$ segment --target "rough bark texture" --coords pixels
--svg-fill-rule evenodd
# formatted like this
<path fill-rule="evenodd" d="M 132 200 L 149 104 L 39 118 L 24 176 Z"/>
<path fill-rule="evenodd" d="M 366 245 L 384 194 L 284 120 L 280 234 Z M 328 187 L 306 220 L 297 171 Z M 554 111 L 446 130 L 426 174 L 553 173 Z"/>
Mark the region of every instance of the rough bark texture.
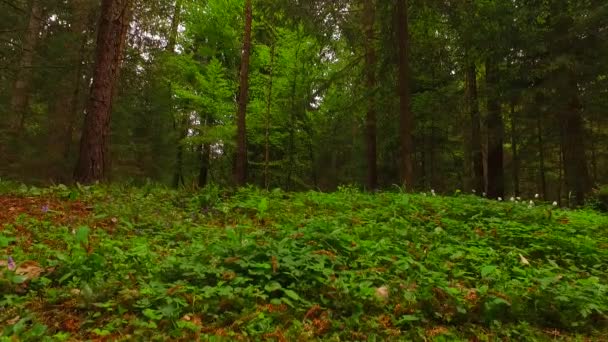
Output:
<path fill-rule="evenodd" d="M 264 187 L 268 190 L 270 183 L 269 167 L 270 163 L 270 131 L 271 119 L 272 107 L 273 85 L 274 68 L 275 54 L 275 46 L 276 45 L 272 44 L 270 54 L 270 62 L 269 79 L 268 92 L 265 122 L 265 145 L 264 168 Z"/>
<path fill-rule="evenodd" d="M 546 181 L 545 158 L 545 152 L 543 132 L 543 121 L 542 114 L 538 108 L 538 106 L 534 106 L 538 110 L 537 117 L 537 138 L 539 153 L 539 175 L 540 189 L 540 193 L 543 199 L 547 199 L 547 185 Z"/>
<path fill-rule="evenodd" d="M 174 128 L 177 133 L 178 138 L 174 172 L 172 186 L 177 188 L 181 185 L 183 186 L 185 182 L 183 171 L 183 160 L 184 148 L 182 142 L 187 136 L 188 128 L 188 118 L 179 118 L 174 111 L 173 113 L 174 117 Z M 171 29 L 167 45 L 165 49 L 167 53 L 174 53 L 176 45 L 179 25 L 181 16 L 182 0 L 176 0 L 171 25 Z M 170 94 L 172 86 L 169 82 L 168 86 Z"/>
<path fill-rule="evenodd" d="M 567 106 L 563 110 L 561 114 L 562 132 L 563 130 L 564 171 L 566 183 L 569 193 L 570 203 L 576 205 L 584 205 L 585 198 L 591 189 L 587 164 L 584 138 L 585 134 L 584 129 L 584 124 L 581 111 L 582 105 L 579 98 L 578 87 L 574 71 L 568 70 L 568 79 L 560 94 L 568 99 Z"/>
<path fill-rule="evenodd" d="M 409 42 L 408 19 L 408 0 L 397 0 L 396 14 L 398 57 L 398 90 L 400 101 L 400 163 L 401 181 L 410 191 L 414 186 L 414 171 L 412 159 L 413 151 L 413 140 L 412 135 L 414 122 L 411 110 L 411 105 L 409 81 L 410 72 L 409 63 Z"/>
<path fill-rule="evenodd" d="M 41 5 L 38 0 L 31 1 L 30 14 L 27 29 L 23 38 L 21 59 L 13 87 L 10 105 L 11 111 L 11 116 L 14 117 L 11 129 L 14 135 L 19 135 L 22 133 L 29 104 L 32 70 L 32 64 L 39 35 L 42 23 L 42 10 Z"/>
<path fill-rule="evenodd" d="M 517 133 L 517 113 L 515 109 L 515 104 L 513 101 L 511 104 L 511 137 L 512 159 L 513 157 L 512 166 L 512 172 L 513 192 L 515 196 L 520 196 L 520 175 L 519 177 L 520 169 L 519 152 L 518 147 L 519 141 Z"/>
<path fill-rule="evenodd" d="M 484 179 L 483 158 L 481 136 L 481 126 L 477 90 L 477 75 L 475 65 L 471 63 L 467 68 L 466 73 L 466 87 L 467 109 L 469 116 L 471 132 L 471 139 L 472 185 L 473 189 L 480 195 L 484 190 Z"/>
<path fill-rule="evenodd" d="M 79 103 L 82 85 L 83 63 L 85 56 L 85 48 L 88 34 L 86 33 L 89 15 L 91 11 L 89 0 L 74 0 L 71 4 L 72 14 L 70 32 L 74 39 L 67 42 L 65 60 L 70 67 L 59 81 L 57 87 L 56 99 L 49 114 L 49 132 L 47 148 L 49 165 L 47 171 L 47 179 L 55 181 L 66 181 L 69 176 L 66 166 L 73 137 L 73 126 L 80 108 Z"/>
<path fill-rule="evenodd" d="M 93 78 L 80 145 L 80 152 L 74 177 L 77 182 L 90 183 L 103 179 L 106 172 L 106 167 L 112 103 L 115 86 L 118 77 L 130 19 L 130 0 L 102 0 L 101 13 L 98 29 L 96 57 Z"/>
<path fill-rule="evenodd" d="M 504 140 L 504 126 L 498 90 L 498 75 L 499 71 L 498 66 L 494 60 L 491 59 L 486 62 L 486 85 L 488 93 L 487 107 L 488 109 L 487 126 L 488 136 L 488 153 L 487 157 L 488 169 L 487 176 L 488 180 L 487 185 L 487 194 L 489 198 L 493 198 L 504 197 L 504 166 L 503 168 L 504 152 L 503 146 Z"/>
<path fill-rule="evenodd" d="M 252 5 L 251 0 L 245 0 L 245 19 L 243 45 L 240 73 L 240 90 L 238 100 L 237 125 L 237 145 L 235 169 L 235 180 L 237 185 L 242 186 L 246 184 L 247 180 L 247 152 L 246 129 L 246 114 L 249 95 L 249 69 L 251 49 L 252 21 Z"/>
<path fill-rule="evenodd" d="M 373 191 L 377 189 L 378 183 L 377 158 L 377 117 L 375 108 L 376 104 L 375 98 L 376 78 L 376 66 L 377 60 L 375 44 L 375 5 L 373 0 L 365 0 L 364 5 L 363 18 L 363 22 L 365 33 L 365 62 L 366 86 L 368 93 L 368 107 L 366 115 L 366 140 L 367 180 L 367 186 L 368 190 Z"/>

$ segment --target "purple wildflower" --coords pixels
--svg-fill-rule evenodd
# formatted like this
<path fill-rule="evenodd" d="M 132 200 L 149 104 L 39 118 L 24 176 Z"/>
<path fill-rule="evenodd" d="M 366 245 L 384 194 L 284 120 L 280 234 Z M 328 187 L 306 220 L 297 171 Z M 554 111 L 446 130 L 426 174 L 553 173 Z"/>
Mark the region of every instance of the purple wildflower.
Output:
<path fill-rule="evenodd" d="M 14 271 L 16 269 L 16 265 L 12 256 L 9 256 L 8 259 L 7 266 L 10 271 Z"/>
<path fill-rule="evenodd" d="M 49 206 L 47 205 L 49 204 L 45 205 L 42 207 L 42 211 L 43 213 L 47 213 L 49 210 Z"/>

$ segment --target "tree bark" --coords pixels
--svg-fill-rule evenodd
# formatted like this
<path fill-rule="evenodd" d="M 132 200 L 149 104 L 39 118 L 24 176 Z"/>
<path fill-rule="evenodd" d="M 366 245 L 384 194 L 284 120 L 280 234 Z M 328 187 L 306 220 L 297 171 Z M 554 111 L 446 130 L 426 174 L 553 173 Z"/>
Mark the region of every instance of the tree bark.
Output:
<path fill-rule="evenodd" d="M 476 193 L 481 194 L 484 190 L 484 175 L 483 158 L 481 136 L 481 123 L 479 109 L 477 86 L 477 77 L 476 68 L 474 63 L 470 63 L 467 67 L 466 74 L 466 87 L 467 109 L 469 116 L 471 132 L 471 150 L 472 172 L 472 186 Z"/>
<path fill-rule="evenodd" d="M 564 150 L 564 163 L 565 179 L 569 193 L 570 203 L 579 206 L 584 204 L 586 196 L 591 189 L 587 164 L 585 146 L 585 136 L 583 119 L 581 111 L 582 107 L 579 97 L 578 90 L 578 86 L 575 75 L 573 70 L 567 70 L 568 76 L 566 87 L 560 95 L 568 99 L 567 107 L 562 110 L 561 116 L 561 120 L 564 136 L 563 148 Z"/>
<path fill-rule="evenodd" d="M 274 69 L 275 53 L 275 47 L 274 42 L 271 46 L 270 55 L 270 65 L 269 78 L 268 93 L 266 113 L 265 124 L 265 145 L 264 168 L 264 186 L 267 190 L 269 188 L 270 180 L 269 172 L 270 156 L 270 131 L 272 108 L 273 84 Z"/>
<path fill-rule="evenodd" d="M 42 8 L 38 0 L 33 0 L 31 3 L 30 12 L 27 29 L 23 38 L 21 59 L 20 60 L 16 78 L 13 85 L 12 95 L 10 104 L 11 114 L 14 118 L 11 129 L 14 135 L 18 136 L 22 133 L 29 105 L 32 70 L 32 64 L 38 40 L 39 34 L 42 24 Z"/>
<path fill-rule="evenodd" d="M 237 124 L 237 145 L 235 169 L 235 178 L 237 186 L 244 186 L 247 181 L 247 157 L 246 124 L 246 114 L 249 95 L 249 69 L 251 48 L 252 24 L 252 0 L 245 0 L 245 18 L 244 33 L 240 73 L 240 89 L 238 101 Z"/>
<path fill-rule="evenodd" d="M 376 104 L 375 98 L 376 78 L 376 66 L 377 60 L 375 44 L 375 5 L 373 0 L 365 0 L 363 11 L 363 22 L 365 33 L 365 62 L 366 84 L 368 95 L 368 107 L 366 117 L 366 140 L 367 152 L 366 156 L 367 162 L 367 186 L 368 190 L 373 191 L 377 189 L 378 185 L 377 156 L 377 117 L 375 108 Z"/>
<path fill-rule="evenodd" d="M 520 170 L 520 166 L 518 146 L 517 126 L 515 104 L 513 101 L 511 104 L 511 145 L 513 158 L 512 167 L 512 172 L 513 192 L 516 197 L 520 196 L 520 178 L 519 174 Z"/>
<path fill-rule="evenodd" d="M 87 107 L 80 147 L 80 152 L 74 176 L 75 180 L 84 183 L 90 183 L 101 180 L 105 177 L 108 160 L 108 146 L 113 96 L 118 77 L 130 21 L 130 0 L 103 0 L 101 6 L 101 14 L 98 29 L 96 58 L 92 85 Z"/>
<path fill-rule="evenodd" d="M 48 161 L 47 178 L 54 181 L 65 181 L 68 176 L 66 166 L 73 137 L 73 128 L 79 109 L 79 104 L 81 89 L 86 43 L 88 36 L 87 27 L 89 15 L 92 9 L 89 5 L 89 1 L 83 0 L 74 0 L 71 5 L 72 16 L 70 29 L 72 38 L 67 44 L 65 60 L 71 67 L 58 82 L 56 95 L 49 114 L 49 131 L 47 145 Z"/>
<path fill-rule="evenodd" d="M 488 171 L 487 194 L 488 198 L 493 198 L 504 197 L 504 151 L 503 147 L 504 139 L 504 126 L 498 89 L 498 77 L 499 69 L 497 64 L 491 57 L 486 63 L 486 85 L 488 92 L 487 106 L 488 110 L 487 126 L 488 136 Z"/>
<path fill-rule="evenodd" d="M 398 57 L 398 92 L 400 100 L 400 163 L 401 181 L 410 191 L 414 186 L 414 171 L 412 159 L 413 151 L 413 138 L 412 138 L 414 122 L 411 110 L 411 105 L 409 79 L 410 75 L 409 60 L 409 41 L 408 18 L 408 0 L 398 0 L 396 7 L 396 14 Z"/>
<path fill-rule="evenodd" d="M 540 193 L 543 199 L 547 198 L 546 172 L 545 167 L 545 151 L 543 133 L 543 125 L 542 114 L 537 106 L 535 104 L 534 108 L 538 111 L 537 116 L 537 140 L 539 152 L 539 173 L 540 189 Z"/>
<path fill-rule="evenodd" d="M 172 184 L 174 188 L 179 188 L 180 184 L 182 187 L 185 183 L 183 171 L 183 162 L 184 148 L 182 142 L 187 136 L 188 132 L 188 126 L 189 120 L 184 117 L 180 118 L 178 114 L 174 111 L 173 103 L 171 104 L 174 118 L 174 128 L 178 137 L 174 172 Z M 182 6 L 182 0 L 176 0 L 174 7 L 174 10 L 171 23 L 171 30 L 169 34 L 167 45 L 165 51 L 169 54 L 174 54 L 176 45 L 178 32 L 178 28 L 180 23 Z M 172 94 L 172 86 L 170 82 L 168 83 L 170 97 Z"/>
<path fill-rule="evenodd" d="M 198 183 L 199 188 L 205 188 L 208 184 L 208 176 L 210 167 L 210 163 L 211 147 L 209 143 L 206 143 L 201 146 L 199 150 L 200 154 L 200 160 L 201 164 L 200 165 Z"/>

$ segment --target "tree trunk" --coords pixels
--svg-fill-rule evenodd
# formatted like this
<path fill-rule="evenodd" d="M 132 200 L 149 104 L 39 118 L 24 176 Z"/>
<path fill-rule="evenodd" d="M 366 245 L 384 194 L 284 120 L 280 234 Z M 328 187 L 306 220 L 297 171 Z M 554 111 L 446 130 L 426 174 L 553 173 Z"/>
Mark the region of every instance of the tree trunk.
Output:
<path fill-rule="evenodd" d="M 400 159 L 401 181 L 410 191 L 414 186 L 414 171 L 412 159 L 413 151 L 413 138 L 412 138 L 414 122 L 410 104 L 410 94 L 409 79 L 410 75 L 409 60 L 409 42 L 408 19 L 408 0 L 398 0 L 396 7 L 396 14 L 398 57 L 398 90 L 400 101 Z"/>
<path fill-rule="evenodd" d="M 586 157 L 584 137 L 585 136 L 583 119 L 581 113 L 582 105 L 579 100 L 578 87 L 573 71 L 568 70 L 569 76 L 566 91 L 560 96 L 567 96 L 568 100 L 567 107 L 561 112 L 561 119 L 564 135 L 564 141 L 563 145 L 564 153 L 564 163 L 565 179 L 571 200 L 571 204 L 578 205 L 583 205 L 586 197 L 591 188 L 590 183 Z"/>
<path fill-rule="evenodd" d="M 543 129 L 542 114 L 537 106 L 533 107 L 538 111 L 537 116 L 537 140 L 539 151 L 539 171 L 540 189 L 540 193 L 543 199 L 547 198 L 546 172 L 545 167 L 545 151 L 543 133 Z"/>
<path fill-rule="evenodd" d="M 33 0 L 31 3 L 29 19 L 27 29 L 23 38 L 21 58 L 19 64 L 19 68 L 13 86 L 12 95 L 10 104 L 11 114 L 14 118 L 11 129 L 16 138 L 22 133 L 29 105 L 32 70 L 32 64 L 39 35 L 42 24 L 42 9 L 38 0 Z"/>
<path fill-rule="evenodd" d="M 273 85 L 274 69 L 275 51 L 275 47 L 274 42 L 271 46 L 270 55 L 270 65 L 269 78 L 268 93 L 266 113 L 265 124 L 265 146 L 264 169 L 264 186 L 267 190 L 269 188 L 270 180 L 269 175 L 270 153 L 270 129 L 271 121 L 272 105 Z"/>
<path fill-rule="evenodd" d="M 513 191 L 515 196 L 518 197 L 520 196 L 520 181 L 519 170 L 520 166 L 518 146 L 518 139 L 516 126 L 517 126 L 515 106 L 514 101 L 511 105 L 511 143 L 513 159 L 513 168 L 512 173 Z"/>
<path fill-rule="evenodd" d="M 251 48 L 252 22 L 252 0 L 245 0 L 245 18 L 244 33 L 240 74 L 240 89 L 238 101 L 237 124 L 237 147 L 235 169 L 235 178 L 237 186 L 244 186 L 247 181 L 247 165 L 246 114 L 248 101 L 249 81 L 249 68 Z"/>
<path fill-rule="evenodd" d="M 488 134 L 488 171 L 487 194 L 489 198 L 493 198 L 504 197 L 504 151 L 503 147 L 504 137 L 504 126 L 498 88 L 498 75 L 499 71 L 498 66 L 494 60 L 490 59 L 486 63 L 486 86 L 488 90 L 487 108 L 488 108 L 487 128 Z"/>
<path fill-rule="evenodd" d="M 208 175 L 210 167 L 210 163 L 211 147 L 209 143 L 206 143 L 201 146 L 199 150 L 201 158 L 200 160 L 201 162 L 199 172 L 198 184 L 199 188 L 205 188 L 208 184 Z"/>
<path fill-rule="evenodd" d="M 377 60 L 375 44 L 375 5 L 373 0 L 364 0 L 363 22 L 365 33 L 365 62 L 366 86 L 368 93 L 368 106 L 366 118 L 366 138 L 367 152 L 366 156 L 367 162 L 367 187 L 369 191 L 373 191 L 377 189 L 378 184 L 377 159 L 377 117 L 375 108 L 376 104 L 375 98 L 376 78 L 376 66 Z"/>
<path fill-rule="evenodd" d="M 49 115 L 49 131 L 47 145 L 48 161 L 47 178 L 54 181 L 65 181 L 67 176 L 66 166 L 73 137 L 73 128 L 79 109 L 83 69 L 82 65 L 85 55 L 86 42 L 88 38 L 87 27 L 89 15 L 92 9 L 87 0 L 75 0 L 71 4 L 72 8 L 71 33 L 73 39 L 67 42 L 65 60 L 71 67 L 58 82 L 56 96 Z"/>
<path fill-rule="evenodd" d="M 473 189 L 480 195 L 484 190 L 484 177 L 483 158 L 481 136 L 481 124 L 477 92 L 477 76 L 475 64 L 471 63 L 467 68 L 466 73 L 466 87 L 467 109 L 469 114 L 471 133 L 471 139 L 472 185 Z"/>
<path fill-rule="evenodd" d="M 84 183 L 91 183 L 103 179 L 106 175 L 108 144 L 113 96 L 118 77 L 130 21 L 130 0 L 102 0 L 101 13 L 98 30 L 96 58 L 92 85 L 87 107 L 80 147 L 80 152 L 75 174 L 75 180 Z"/>
<path fill-rule="evenodd" d="M 188 132 L 188 128 L 190 121 L 185 115 L 180 119 L 176 118 L 175 123 L 175 128 L 178 132 L 179 136 L 179 139 L 177 143 L 176 162 L 174 171 L 173 180 L 172 184 L 174 188 L 178 188 L 184 185 L 185 181 L 183 172 L 183 168 L 184 150 L 183 141 L 187 136 Z"/>
<path fill-rule="evenodd" d="M 179 118 L 177 113 L 174 110 L 172 98 L 172 86 L 170 81 L 168 85 L 171 99 L 170 100 L 174 118 L 174 126 L 178 139 L 177 143 L 176 160 L 172 184 L 174 188 L 178 188 L 184 185 L 185 181 L 183 171 L 183 162 L 184 148 L 182 142 L 187 136 L 188 132 L 188 125 L 189 121 L 186 117 Z M 182 0 L 176 0 L 171 23 L 171 29 L 165 51 L 170 54 L 174 54 L 177 40 L 178 28 L 180 23 L 182 4 Z"/>
<path fill-rule="evenodd" d="M 166 51 L 170 53 L 174 53 L 176 45 L 177 39 L 178 30 L 181 18 L 182 0 L 176 0 L 174 7 L 174 11 L 171 22 L 171 30 L 169 35 L 167 44 Z"/>

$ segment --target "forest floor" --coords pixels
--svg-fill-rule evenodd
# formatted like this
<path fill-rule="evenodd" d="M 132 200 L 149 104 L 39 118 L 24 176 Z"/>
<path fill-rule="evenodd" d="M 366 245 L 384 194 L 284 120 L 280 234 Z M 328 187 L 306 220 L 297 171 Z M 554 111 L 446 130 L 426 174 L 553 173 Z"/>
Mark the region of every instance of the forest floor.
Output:
<path fill-rule="evenodd" d="M 332 194 L 267 192 L 251 188 L 228 194 L 212 188 L 203 192 L 174 191 L 152 186 L 138 188 L 115 186 L 33 188 L 0 181 L 0 341 L 30 341 L 199 340 L 209 341 L 256 340 L 295 341 L 331 340 L 458 341 L 608 341 L 608 216 L 589 210 L 567 211 L 543 203 L 491 201 L 462 194 L 447 197 L 393 193 L 366 194 L 347 187 Z"/>

